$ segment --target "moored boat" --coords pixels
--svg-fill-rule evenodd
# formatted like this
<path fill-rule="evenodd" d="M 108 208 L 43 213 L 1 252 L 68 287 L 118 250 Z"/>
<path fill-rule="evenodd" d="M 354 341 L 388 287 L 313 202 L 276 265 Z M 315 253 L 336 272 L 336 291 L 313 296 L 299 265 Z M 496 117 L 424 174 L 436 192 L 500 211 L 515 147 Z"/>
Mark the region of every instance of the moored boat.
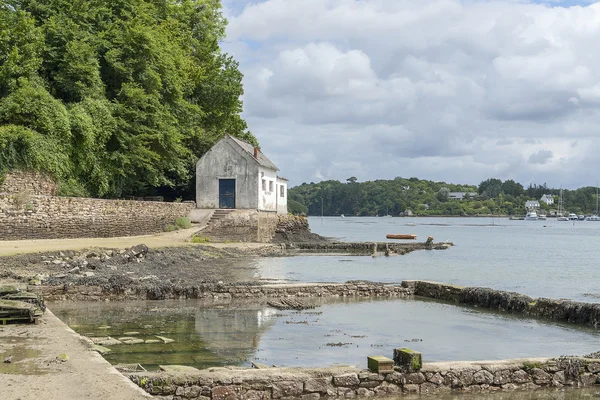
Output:
<path fill-rule="evenodd" d="M 386 237 L 388 239 L 408 239 L 412 240 L 416 239 L 417 235 L 415 234 L 387 234 Z"/>

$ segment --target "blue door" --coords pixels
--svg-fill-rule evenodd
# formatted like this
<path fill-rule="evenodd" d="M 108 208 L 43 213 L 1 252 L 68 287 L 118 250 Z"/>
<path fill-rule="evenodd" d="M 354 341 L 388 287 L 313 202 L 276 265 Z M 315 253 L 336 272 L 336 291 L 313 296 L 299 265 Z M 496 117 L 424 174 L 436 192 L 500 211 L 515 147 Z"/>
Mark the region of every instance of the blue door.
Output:
<path fill-rule="evenodd" d="M 235 209 L 235 179 L 219 179 L 219 208 L 224 209 Z"/>

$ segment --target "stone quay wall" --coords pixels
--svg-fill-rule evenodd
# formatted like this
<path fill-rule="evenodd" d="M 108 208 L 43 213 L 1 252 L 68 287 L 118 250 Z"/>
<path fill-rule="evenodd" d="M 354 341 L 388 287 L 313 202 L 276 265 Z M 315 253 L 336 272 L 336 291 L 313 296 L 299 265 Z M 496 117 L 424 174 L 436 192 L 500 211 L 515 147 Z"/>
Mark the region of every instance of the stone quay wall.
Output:
<path fill-rule="evenodd" d="M 57 194 L 58 190 L 57 184 L 54 181 L 50 176 L 41 172 L 31 171 L 9 171 L 4 177 L 0 177 L 0 194 L 21 194 L 22 196 L 31 195 L 42 195 L 53 196 Z"/>
<path fill-rule="evenodd" d="M 184 286 L 168 284 L 151 286 L 146 286 L 142 283 L 137 288 L 135 284 L 122 285 L 118 284 L 102 286 L 98 285 L 56 286 L 30 286 L 29 290 L 42 294 L 47 301 L 100 301 L 187 299 L 205 299 L 209 300 L 238 299 L 253 299 L 265 301 L 269 298 L 301 298 L 305 299 L 316 298 L 385 297 L 406 297 L 412 295 L 412 291 L 399 285 L 365 282 L 350 282 L 342 284 L 279 284 L 255 285 L 207 283 L 203 284 Z"/>
<path fill-rule="evenodd" d="M 189 203 L 176 203 L 148 202 L 125 200 L 112 200 L 47 196 L 12 195 L 2 194 L 0 198 L 0 240 L 38 239 L 129 236 L 162 232 L 167 224 L 173 224 L 176 218 L 186 216 L 196 205 Z"/>
<path fill-rule="evenodd" d="M 415 295 L 425 297 L 496 310 L 523 313 L 527 315 L 561 321 L 589 325 L 596 327 L 600 325 L 600 303 L 593 303 L 577 302 L 569 300 L 559 300 L 544 298 L 533 298 L 522 294 L 477 287 L 466 287 L 427 281 L 404 281 L 401 285 L 412 290 Z"/>
<path fill-rule="evenodd" d="M 387 255 L 403 255 L 416 250 L 445 250 L 453 245 L 449 243 L 436 243 L 429 245 L 423 242 L 405 243 L 375 242 L 330 242 L 326 241 L 322 242 L 292 243 L 286 246 L 292 249 L 296 249 L 307 252 L 333 252 L 337 251 L 341 252 L 350 253 L 368 254 L 377 253 L 384 253 Z"/>
<path fill-rule="evenodd" d="M 210 223 L 208 227 L 202 232 L 202 236 L 208 236 L 212 242 L 223 242 L 227 241 L 238 242 L 248 242 L 269 243 L 275 232 L 276 228 L 279 221 L 278 216 L 275 212 L 269 212 L 254 210 L 234 210 L 221 219 Z"/>
<path fill-rule="evenodd" d="M 179 400 L 186 399 L 217 400 L 255 400 L 288 399 L 317 400 L 323 397 L 347 398 L 410 394 L 436 394 L 458 391 L 470 393 L 509 391 L 517 389 L 532 390 L 543 387 L 588 386 L 596 384 L 600 378 L 600 360 L 581 358 L 536 358 L 527 359 L 479 362 L 449 362 L 424 364 L 420 370 L 413 372 L 403 372 L 402 368 L 396 366 L 393 372 L 379 373 L 348 367 L 339 367 L 312 369 L 300 368 L 271 368 L 263 369 L 213 368 L 205 370 L 197 370 L 187 367 L 184 373 L 154 372 L 130 373 L 126 374 L 132 381 L 149 393 L 165 399 Z"/>

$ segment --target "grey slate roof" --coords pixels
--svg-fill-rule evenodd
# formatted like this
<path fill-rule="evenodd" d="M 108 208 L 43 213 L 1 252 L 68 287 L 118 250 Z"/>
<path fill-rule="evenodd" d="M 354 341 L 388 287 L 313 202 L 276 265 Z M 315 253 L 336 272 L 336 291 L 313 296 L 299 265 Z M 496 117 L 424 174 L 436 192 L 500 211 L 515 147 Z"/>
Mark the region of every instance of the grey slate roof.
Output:
<path fill-rule="evenodd" d="M 277 171 L 280 169 L 267 157 L 259 150 L 257 159 L 255 159 L 261 166 Z M 253 158 L 254 158 L 254 147 L 253 145 L 243 141 L 230 135 L 227 136 L 230 138 L 237 144 Z"/>

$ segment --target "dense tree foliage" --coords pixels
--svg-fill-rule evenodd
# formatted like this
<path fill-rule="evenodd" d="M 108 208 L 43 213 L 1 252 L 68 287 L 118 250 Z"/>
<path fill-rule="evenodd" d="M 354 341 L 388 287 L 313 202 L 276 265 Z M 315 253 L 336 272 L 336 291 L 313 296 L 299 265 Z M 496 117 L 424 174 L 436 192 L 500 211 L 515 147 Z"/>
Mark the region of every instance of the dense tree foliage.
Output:
<path fill-rule="evenodd" d="M 182 192 L 191 191 L 195 161 L 226 133 L 257 144 L 241 117 L 242 76 L 234 59 L 220 52 L 219 43 L 224 37 L 226 23 L 217 0 L 13 0 L 0 2 L 0 174 L 9 169 L 37 169 L 51 173 L 59 183 L 62 193 L 106 197 L 149 194 L 168 188 Z"/>
<path fill-rule="evenodd" d="M 557 209 L 559 189 L 549 188 L 545 185 L 530 185 L 527 189 L 513 180 L 502 181 L 498 179 L 489 179 L 482 182 L 478 187 L 470 185 L 458 185 L 422 180 L 415 178 L 406 179 L 398 177 L 393 180 L 383 180 L 359 182 L 354 177 L 345 183 L 332 180 L 300 185 L 289 190 L 289 202 L 294 202 L 294 206 L 290 208 L 290 212 L 320 215 L 322 206 L 324 215 L 332 216 L 339 215 L 381 216 L 386 214 L 397 216 L 409 209 L 415 215 L 522 215 L 526 214 L 525 205 L 526 200 L 539 200 L 545 194 L 553 195 L 555 202 L 554 206 L 541 203 L 541 208 L 547 212 Z M 569 212 L 590 214 L 596 211 L 596 187 L 585 187 L 575 190 L 564 190 L 563 195 L 565 210 Z M 467 192 L 463 200 L 449 198 L 450 192 Z M 468 193 L 476 193 L 473 198 Z"/>

